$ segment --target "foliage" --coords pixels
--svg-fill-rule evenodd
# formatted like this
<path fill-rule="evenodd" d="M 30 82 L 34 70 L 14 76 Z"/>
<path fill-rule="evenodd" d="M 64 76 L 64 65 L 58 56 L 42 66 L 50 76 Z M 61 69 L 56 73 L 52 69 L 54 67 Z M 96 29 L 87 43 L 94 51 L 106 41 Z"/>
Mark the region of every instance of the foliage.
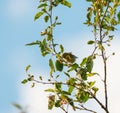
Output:
<path fill-rule="evenodd" d="M 56 7 L 60 6 L 58 5 L 63 5 L 69 8 L 71 8 L 71 3 L 67 0 L 40 0 L 39 3 L 38 9 L 40 10 L 35 16 L 34 20 L 41 19 L 39 18 L 43 17 L 45 23 L 49 23 L 49 24 L 45 29 L 44 31 L 41 31 L 41 37 L 43 37 L 43 40 L 39 41 L 38 40 L 34 42 L 25 45 L 28 45 L 26 46 L 38 45 L 41 51 L 42 56 L 44 57 L 48 55 L 49 55 L 53 56 L 49 58 L 50 75 L 50 79 L 46 82 L 42 79 L 42 76 L 38 77 L 41 79 L 37 80 L 36 80 L 33 75 L 29 74 L 28 71 L 30 69 L 30 65 L 29 64 L 26 68 L 26 72 L 28 76 L 28 77 L 22 81 L 23 85 L 29 81 L 33 81 L 33 84 L 37 83 L 46 84 L 52 84 L 54 88 L 47 89 L 44 91 L 52 93 L 49 95 L 48 102 L 48 109 L 52 110 L 53 107 L 61 108 L 65 113 L 68 113 L 68 107 L 71 106 L 75 112 L 76 109 L 83 110 L 85 110 L 91 112 L 96 113 L 96 111 L 89 109 L 83 105 L 91 99 L 94 99 L 101 107 L 105 112 L 105 113 L 109 113 L 108 104 L 107 83 L 107 61 L 109 57 L 109 56 L 106 55 L 106 47 L 109 46 L 114 36 L 115 35 L 111 35 L 111 31 L 115 31 L 118 24 L 120 24 L 120 11 L 118 11 L 118 7 L 120 6 L 120 0 L 87 0 L 85 1 L 90 3 L 89 7 L 87 9 L 86 20 L 84 24 L 88 25 L 86 26 L 91 26 L 93 29 L 94 38 L 93 39 L 88 41 L 87 45 L 92 45 L 94 48 L 90 55 L 86 57 L 79 63 L 76 62 L 77 57 L 71 52 L 66 52 L 63 45 L 56 44 L 54 41 L 54 37 L 53 32 L 56 27 L 62 23 L 58 21 L 58 16 L 53 17 L 53 14 L 52 14 Z M 96 81 L 91 81 L 90 77 L 92 77 L 96 75 L 102 76 L 97 73 L 98 72 L 93 72 L 94 62 L 98 57 L 101 57 L 104 65 L 104 74 L 103 83 L 105 92 L 103 92 L 104 94 L 105 103 L 101 102 L 96 96 L 99 89 L 95 85 Z M 59 78 L 63 76 L 67 78 L 68 79 L 64 81 Z"/>
<path fill-rule="evenodd" d="M 17 108 L 20 112 L 21 113 L 27 113 L 27 112 L 26 108 L 22 107 L 21 105 L 17 103 L 13 103 L 13 106 Z"/>

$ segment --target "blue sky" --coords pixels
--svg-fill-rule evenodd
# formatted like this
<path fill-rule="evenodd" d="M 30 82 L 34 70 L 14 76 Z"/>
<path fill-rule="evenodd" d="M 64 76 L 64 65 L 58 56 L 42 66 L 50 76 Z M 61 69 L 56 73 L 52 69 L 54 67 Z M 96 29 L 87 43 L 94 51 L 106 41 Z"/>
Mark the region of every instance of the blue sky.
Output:
<path fill-rule="evenodd" d="M 34 22 L 34 16 L 37 11 L 36 8 L 38 4 L 38 0 L 1 0 L 0 3 L 0 41 L 1 39 L 0 50 L 1 53 L 0 58 L 0 113 L 16 113 L 15 108 L 10 104 L 13 102 L 19 102 L 23 104 L 33 106 L 33 113 L 39 113 L 39 109 L 38 104 L 41 105 L 42 111 L 48 113 L 51 111 L 46 111 L 46 107 L 47 99 L 42 95 L 46 95 L 41 91 L 39 92 L 38 88 L 31 89 L 29 85 L 22 86 L 21 80 L 25 78 L 25 68 L 28 64 L 32 64 L 32 72 L 36 74 L 47 74 L 48 70 L 46 67 L 47 62 L 44 57 L 43 59 L 40 55 L 39 49 L 36 47 L 26 47 L 25 44 L 36 40 L 40 39 L 40 31 L 44 28 L 45 24 L 40 20 Z M 66 48 L 66 51 L 72 51 L 78 56 L 82 57 L 90 53 L 90 47 L 86 47 L 86 41 L 92 37 L 90 30 L 92 30 L 81 23 L 84 23 L 85 11 L 87 5 L 84 1 L 80 2 L 77 0 L 73 3 L 73 7 L 71 9 L 63 7 L 59 7 L 55 13 L 59 15 L 59 20 L 64 23 L 56 29 L 55 37 L 56 35 L 55 41 L 64 44 Z M 114 71 L 110 71 L 115 77 L 111 75 L 109 80 L 110 82 L 110 96 L 113 98 L 110 104 L 112 107 L 112 112 L 117 112 L 117 107 L 111 104 L 113 103 L 116 104 L 116 100 L 120 100 L 120 95 L 119 97 L 120 92 L 118 88 L 120 84 L 118 80 L 120 78 L 118 74 L 119 72 L 120 62 L 118 58 L 120 57 L 120 48 L 119 44 L 120 38 L 119 40 L 120 32 L 119 34 L 120 29 L 115 33 L 116 38 L 113 42 L 113 47 L 109 50 L 118 53 L 112 60 L 112 62 L 109 62 L 109 67 Z M 99 66 L 95 68 L 100 72 Z M 41 90 L 45 88 L 44 86 L 41 86 Z M 56 110 L 50 113 L 54 113 L 58 112 Z M 40 102 L 45 100 L 44 104 Z M 38 95 L 43 96 L 41 101 L 41 96 Z M 32 97 L 35 100 L 31 100 Z M 34 96 L 37 97 L 38 98 L 34 98 Z M 86 113 L 85 111 L 81 113 Z M 97 66 L 100 63 L 98 62 Z M 113 69 L 113 67 L 117 67 L 115 68 Z M 36 103 L 35 105 L 32 103 Z"/>
<path fill-rule="evenodd" d="M 31 2 L 27 0 L 26 1 L 22 0 L 21 1 L 17 0 L 1 0 L 0 3 L 0 14 L 1 12 L 0 21 L 0 34 L 1 40 L 0 49 L 1 53 L 0 60 L 0 78 L 1 76 L 0 83 L 0 87 L 1 91 L 0 96 L 0 113 L 5 113 L 10 110 L 10 112 L 12 108 L 11 104 L 14 100 L 15 101 L 19 100 L 19 92 L 18 88 L 21 84 L 20 83 L 20 77 L 21 79 L 24 75 L 24 68 L 28 63 L 27 59 L 29 59 L 29 53 L 25 52 L 27 51 L 27 49 L 24 45 L 34 37 L 36 37 L 37 32 L 35 31 L 38 31 L 35 26 L 33 19 L 35 8 L 35 4 L 32 0 Z M 18 6 L 20 7 L 16 7 L 16 5 Z"/>

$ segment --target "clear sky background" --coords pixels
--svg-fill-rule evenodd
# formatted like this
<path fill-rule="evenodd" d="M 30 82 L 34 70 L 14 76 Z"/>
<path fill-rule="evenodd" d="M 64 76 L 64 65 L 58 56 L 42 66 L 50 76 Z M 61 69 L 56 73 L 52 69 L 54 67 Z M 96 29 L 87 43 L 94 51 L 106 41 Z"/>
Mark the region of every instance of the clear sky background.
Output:
<path fill-rule="evenodd" d="M 36 86 L 35 88 L 31 89 L 29 84 L 25 85 L 22 85 L 21 82 L 25 77 L 25 68 L 28 64 L 32 64 L 31 72 L 38 75 L 44 74 L 43 75 L 47 76 L 49 72 L 45 58 L 41 57 L 40 52 L 38 47 L 26 47 L 25 44 L 36 40 L 40 39 L 40 32 L 45 26 L 41 20 L 34 22 L 34 16 L 37 12 L 36 8 L 38 4 L 38 0 L 0 0 L 0 113 L 16 113 L 16 109 L 10 104 L 13 102 L 18 102 L 24 106 L 28 106 L 29 113 L 57 113 L 61 111 L 55 109 L 52 111 L 47 111 L 47 94 L 44 93 L 43 90 L 46 86 L 41 85 Z M 56 29 L 55 36 L 55 41 L 64 45 L 65 45 L 66 51 L 71 51 L 79 57 L 78 61 L 91 52 L 91 47 L 86 44 L 87 40 L 92 38 L 91 29 L 84 25 L 83 24 L 87 5 L 85 0 L 75 0 L 71 9 L 64 7 L 59 7 L 55 13 L 55 14 L 59 15 L 59 19 L 63 24 Z M 119 72 L 120 64 L 120 27 L 118 27 L 118 31 L 114 32 L 115 38 L 109 51 L 109 53 L 116 52 L 116 55 L 110 59 L 108 63 L 109 73 L 109 78 L 108 82 L 109 86 L 110 104 L 110 109 L 111 113 L 115 113 L 119 112 L 120 88 L 119 90 L 120 82 L 120 76 Z M 99 59 L 96 63 L 95 69 L 101 73 L 100 62 Z M 98 82 L 98 86 L 102 86 Z M 87 106 L 91 107 L 91 103 Z M 83 111 L 80 113 L 88 113 Z M 100 98 L 102 101 L 102 94 Z M 95 107 L 93 103 L 93 108 Z M 102 111 L 98 112 L 102 113 Z M 100 108 L 95 108 L 98 109 Z"/>

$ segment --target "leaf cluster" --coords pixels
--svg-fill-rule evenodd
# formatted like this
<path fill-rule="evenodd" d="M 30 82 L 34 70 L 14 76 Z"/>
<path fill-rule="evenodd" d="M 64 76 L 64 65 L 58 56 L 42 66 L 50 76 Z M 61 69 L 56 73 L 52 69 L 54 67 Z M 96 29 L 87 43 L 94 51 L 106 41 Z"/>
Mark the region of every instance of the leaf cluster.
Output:
<path fill-rule="evenodd" d="M 84 103 L 85 103 L 91 99 L 95 99 L 98 103 L 106 112 L 107 113 L 109 113 L 107 107 L 99 101 L 96 97 L 97 91 L 100 89 L 95 86 L 96 81 L 93 81 L 88 78 L 90 78 L 94 76 L 99 74 L 93 71 L 94 64 L 94 60 L 99 56 L 102 56 L 103 62 L 106 67 L 106 62 L 107 58 L 105 49 L 105 45 L 106 43 L 109 47 L 114 35 L 109 34 L 111 33 L 110 32 L 115 30 L 117 25 L 120 24 L 120 13 L 117 9 L 120 4 L 120 0 L 85 0 L 91 4 L 88 8 L 86 16 L 86 20 L 85 24 L 93 27 L 94 39 L 88 41 L 88 45 L 94 45 L 94 49 L 90 55 L 84 58 L 83 58 L 81 62 L 75 62 L 78 57 L 71 52 L 66 52 L 64 46 L 61 44 L 56 44 L 54 41 L 54 34 L 53 32 L 56 27 L 61 24 L 58 20 L 58 16 L 53 17 L 53 9 L 61 4 L 70 8 L 71 7 L 71 3 L 69 1 L 65 0 L 40 0 L 40 5 L 39 3 L 38 9 L 40 10 L 35 16 L 34 20 L 36 20 L 42 17 L 43 15 L 43 19 L 45 23 L 49 24 L 40 34 L 42 38 L 40 41 L 38 40 L 34 42 L 26 44 L 28 46 L 38 45 L 39 48 L 42 56 L 45 57 L 48 55 L 50 56 L 48 63 L 50 70 L 49 74 L 48 81 L 44 81 L 42 76 L 39 77 L 39 81 L 35 79 L 34 75 L 29 74 L 28 71 L 29 70 L 31 66 L 29 64 L 26 68 L 27 78 L 22 81 L 23 85 L 30 81 L 31 82 L 32 80 L 32 87 L 34 87 L 36 82 L 37 83 L 45 84 L 49 84 L 53 85 L 53 88 L 49 88 L 44 91 L 51 93 L 50 94 L 48 98 L 48 109 L 52 110 L 53 107 L 61 108 L 61 109 L 67 113 L 68 113 L 66 106 L 71 106 L 75 112 L 76 109 L 83 110 L 85 110 L 96 113 L 95 112 L 91 110 L 84 107 Z M 104 80 L 105 89 L 106 87 L 106 80 Z M 105 94 L 106 96 L 106 91 Z"/>

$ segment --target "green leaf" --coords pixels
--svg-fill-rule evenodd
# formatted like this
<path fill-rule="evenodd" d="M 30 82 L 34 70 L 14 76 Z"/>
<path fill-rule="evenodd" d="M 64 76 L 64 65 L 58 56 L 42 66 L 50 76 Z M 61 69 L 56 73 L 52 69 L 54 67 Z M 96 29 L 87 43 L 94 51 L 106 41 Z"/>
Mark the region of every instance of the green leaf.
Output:
<path fill-rule="evenodd" d="M 64 50 L 64 48 L 61 44 L 60 46 L 60 50 L 63 54 Z"/>
<path fill-rule="evenodd" d="M 74 86 L 76 79 L 74 78 L 70 78 L 66 83 L 69 85 Z"/>
<path fill-rule="evenodd" d="M 45 92 L 55 92 L 54 89 L 46 89 Z"/>
<path fill-rule="evenodd" d="M 74 70 L 74 71 L 78 68 L 78 64 L 75 63 L 75 65 L 74 63 L 68 71 L 69 72 Z"/>
<path fill-rule="evenodd" d="M 82 61 L 80 65 L 81 67 L 85 65 L 88 59 L 85 57 Z"/>
<path fill-rule="evenodd" d="M 89 86 L 90 87 L 91 87 L 95 84 L 95 80 L 94 82 L 88 82 Z"/>
<path fill-rule="evenodd" d="M 22 110 L 22 109 L 21 105 L 17 104 L 18 103 L 13 103 L 13 107 L 14 105 L 17 109 Z"/>
<path fill-rule="evenodd" d="M 75 87 L 70 85 L 68 89 L 68 93 L 71 94 L 73 91 Z"/>
<path fill-rule="evenodd" d="M 80 99 L 81 97 L 82 102 L 86 102 L 89 98 L 89 93 L 85 92 L 82 93 Z"/>
<path fill-rule="evenodd" d="M 119 24 L 120 22 L 120 10 L 117 15 L 118 19 Z"/>
<path fill-rule="evenodd" d="M 68 96 L 67 95 L 69 95 L 67 91 L 63 91 L 63 93 L 62 92 L 59 98 L 62 100 L 65 100 L 68 99 Z M 67 94 L 67 95 L 66 94 Z"/>
<path fill-rule="evenodd" d="M 60 107 L 61 106 L 60 101 L 61 103 L 61 100 L 57 100 L 55 103 L 55 107 Z"/>
<path fill-rule="evenodd" d="M 94 96 L 96 94 L 99 89 L 97 87 L 93 87 L 92 89 L 94 92 Z"/>
<path fill-rule="evenodd" d="M 50 74 L 51 77 L 52 75 L 52 73 L 55 72 L 54 64 L 53 63 L 52 59 L 49 59 L 49 65 L 51 69 Z"/>
<path fill-rule="evenodd" d="M 49 16 L 45 16 L 44 19 L 45 22 L 47 23 L 49 19 Z"/>
<path fill-rule="evenodd" d="M 35 83 L 33 82 L 31 86 L 31 88 L 35 87 Z"/>
<path fill-rule="evenodd" d="M 58 71 L 62 71 L 63 69 L 63 63 L 62 63 L 58 60 L 57 59 L 55 63 L 56 67 L 56 68 Z"/>
<path fill-rule="evenodd" d="M 110 41 L 113 40 L 114 35 L 109 35 L 109 39 Z"/>
<path fill-rule="evenodd" d="M 61 85 L 61 83 L 57 83 L 56 82 L 55 87 L 57 90 L 61 90 L 62 83 Z"/>
<path fill-rule="evenodd" d="M 61 3 L 61 4 L 70 8 L 71 8 L 71 3 L 66 0 L 63 0 Z"/>
<path fill-rule="evenodd" d="M 88 57 L 88 62 L 87 60 L 86 67 L 88 72 L 91 73 L 91 72 L 93 68 L 93 59 L 90 57 L 92 56 Z"/>
<path fill-rule="evenodd" d="M 61 25 L 62 23 L 61 22 L 57 22 L 56 25 Z"/>
<path fill-rule="evenodd" d="M 91 16 L 90 13 L 91 12 L 87 13 L 87 18 L 89 22 L 91 20 Z"/>
<path fill-rule="evenodd" d="M 45 12 L 40 11 L 42 12 L 39 12 L 35 15 L 34 20 L 34 21 L 40 18 L 44 13 Z"/>
<path fill-rule="evenodd" d="M 87 0 L 85 1 L 92 2 L 93 2 L 93 0 Z"/>
<path fill-rule="evenodd" d="M 104 46 L 100 44 L 98 44 L 98 48 L 101 50 L 105 50 Z"/>
<path fill-rule="evenodd" d="M 49 54 L 51 50 L 50 49 L 48 46 L 48 44 L 46 40 L 46 39 L 45 37 L 41 43 L 40 41 L 39 47 L 41 51 L 43 57 L 44 56 L 45 56 Z"/>
<path fill-rule="evenodd" d="M 25 84 L 29 81 L 26 79 L 25 79 L 20 83 Z"/>
<path fill-rule="evenodd" d="M 40 8 L 44 7 L 49 6 L 45 3 L 41 4 L 37 7 Z"/>
<path fill-rule="evenodd" d="M 87 80 L 87 72 L 86 68 L 81 68 L 80 71 L 81 78 L 84 80 Z"/>
<path fill-rule="evenodd" d="M 52 59 L 49 59 L 49 65 L 52 70 L 54 70 L 54 65 Z"/>
<path fill-rule="evenodd" d="M 90 45 L 91 45 L 95 43 L 93 40 L 91 40 L 86 43 Z"/>
<path fill-rule="evenodd" d="M 79 89 L 78 91 L 77 89 L 76 97 L 79 102 L 82 103 L 86 102 L 89 98 L 89 93 L 83 90 L 86 90 L 84 89 Z"/>
<path fill-rule="evenodd" d="M 33 81 L 34 79 L 34 75 L 30 75 L 27 80 L 29 81 Z"/>
<path fill-rule="evenodd" d="M 70 78 L 70 75 L 68 73 L 64 72 L 65 75 Z"/>
<path fill-rule="evenodd" d="M 43 80 L 42 76 L 39 76 L 39 79 L 42 80 Z"/>
<path fill-rule="evenodd" d="M 60 75 L 58 75 L 57 74 L 56 79 L 59 78 Z"/>
<path fill-rule="evenodd" d="M 116 28 L 115 27 L 111 26 L 107 28 L 109 29 L 107 30 L 114 31 Z"/>
<path fill-rule="evenodd" d="M 60 92 L 64 95 L 69 95 L 71 94 L 67 91 L 62 91 Z"/>
<path fill-rule="evenodd" d="M 27 65 L 29 66 L 26 66 L 25 70 L 26 70 L 27 73 L 29 69 L 30 69 L 31 65 Z"/>
<path fill-rule="evenodd" d="M 112 18 L 110 22 L 112 24 L 110 25 L 116 26 L 118 23 L 116 19 L 114 18 Z M 118 20 L 119 22 L 119 19 Z"/>
<path fill-rule="evenodd" d="M 87 76 L 91 77 L 95 75 L 100 75 L 97 73 L 88 73 Z"/>
<path fill-rule="evenodd" d="M 40 44 L 40 41 L 35 41 L 37 42 L 34 42 L 26 44 L 26 46 L 38 45 Z"/>

